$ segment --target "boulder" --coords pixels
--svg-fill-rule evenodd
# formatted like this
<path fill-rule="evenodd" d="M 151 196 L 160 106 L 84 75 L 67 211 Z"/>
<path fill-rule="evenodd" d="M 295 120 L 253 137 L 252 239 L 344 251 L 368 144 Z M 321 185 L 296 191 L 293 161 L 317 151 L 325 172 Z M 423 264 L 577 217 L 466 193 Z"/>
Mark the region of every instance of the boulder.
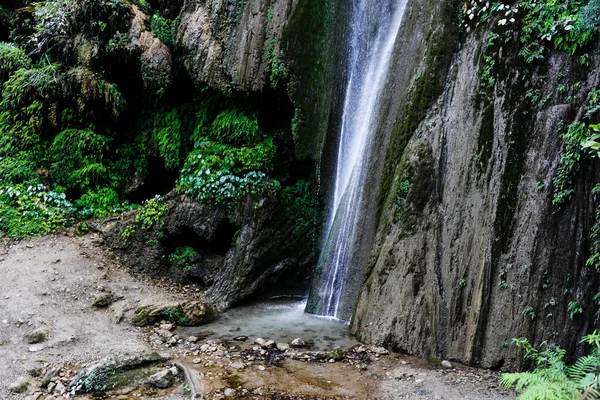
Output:
<path fill-rule="evenodd" d="M 157 373 L 153 375 L 148 379 L 148 383 L 152 386 L 157 388 L 164 389 L 170 387 L 173 383 L 175 378 L 173 372 L 169 369 L 162 371 Z"/>
<path fill-rule="evenodd" d="M 216 310 L 211 304 L 201 301 L 186 301 L 177 303 L 168 303 L 148 304 L 141 306 L 136 309 L 135 314 L 131 321 L 132 325 L 137 326 L 146 326 L 165 319 L 176 324 L 186 326 L 197 326 L 211 321 L 216 316 Z"/>

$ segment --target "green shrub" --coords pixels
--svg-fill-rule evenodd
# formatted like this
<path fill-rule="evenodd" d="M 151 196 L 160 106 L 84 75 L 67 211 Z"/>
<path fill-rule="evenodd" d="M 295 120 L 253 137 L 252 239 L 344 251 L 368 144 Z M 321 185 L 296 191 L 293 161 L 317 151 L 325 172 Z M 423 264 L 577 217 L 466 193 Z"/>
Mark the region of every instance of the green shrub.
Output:
<path fill-rule="evenodd" d="M 168 206 L 159 194 L 158 195 L 153 198 L 146 201 L 139 210 L 135 218 L 135 222 L 140 224 L 142 229 L 148 230 L 155 226 L 161 228 L 164 224 L 164 217 L 168 210 Z"/>
<path fill-rule="evenodd" d="M 198 144 L 198 148 L 189 154 L 177 182 L 177 190 L 190 195 L 199 200 L 206 200 L 227 206 L 232 206 L 243 197 L 250 194 L 256 194 L 268 188 L 278 187 L 278 183 L 268 178 L 264 172 L 257 169 L 268 171 L 272 169 L 276 151 L 273 141 L 269 138 L 253 147 L 244 147 L 238 148 L 225 144 L 205 141 Z"/>
<path fill-rule="evenodd" d="M 265 134 L 259 127 L 256 115 L 248 114 L 238 109 L 231 108 L 220 112 L 213 121 L 209 133 L 209 138 L 218 141 L 235 145 L 248 144 L 252 145 L 265 139 Z"/>
<path fill-rule="evenodd" d="M 177 33 L 177 29 L 180 21 L 180 19 L 170 20 L 164 18 L 159 14 L 157 13 L 152 16 L 151 21 L 151 29 L 162 42 L 172 48 L 176 47 L 175 46 L 175 41 Z"/>
<path fill-rule="evenodd" d="M 118 193 L 114 189 L 108 188 L 102 188 L 97 191 L 91 191 L 82 195 L 79 199 L 74 201 L 74 207 L 77 211 L 78 216 L 81 218 L 105 218 L 112 215 L 133 209 L 133 206 L 129 205 L 127 202 L 123 203 L 120 201 Z"/>
<path fill-rule="evenodd" d="M 45 53 L 52 50 L 63 39 L 67 36 L 74 36 L 83 32 L 95 34 L 99 36 L 111 36 L 118 31 L 126 31 L 130 14 L 130 10 L 125 0 L 47 0 L 43 2 L 32 3 L 35 8 L 34 17 L 37 23 L 34 34 L 31 36 L 30 43 L 40 53 Z"/>
<path fill-rule="evenodd" d="M 74 209 L 63 194 L 45 190 L 44 186 L 40 184 L 31 186 L 17 185 L 5 185 L 0 187 L 0 236 L 15 239 L 20 239 L 38 235 L 47 234 L 55 230 L 64 228 L 73 224 L 74 220 L 73 215 Z"/>
<path fill-rule="evenodd" d="M 584 337 L 582 342 L 589 344 L 592 349 L 589 355 L 581 357 L 571 366 L 567 366 L 564 362 L 565 351 L 559 347 L 543 342 L 541 346 L 546 348 L 542 351 L 534 349 L 525 338 L 513 339 L 514 343 L 525 351 L 527 357 L 535 362 L 536 367 L 532 372 L 506 373 L 502 374 L 499 379 L 502 385 L 508 389 L 514 386 L 519 395 L 516 399 L 549 400 L 590 399 L 600 398 L 599 384 L 600 366 L 600 334 L 596 331 Z"/>
<path fill-rule="evenodd" d="M 131 239 L 135 233 L 136 229 L 135 225 L 127 225 L 122 229 L 121 234 L 122 243 L 122 247 L 125 248 L 129 247 L 131 243 Z"/>
<path fill-rule="evenodd" d="M 14 45 L 0 42 L 0 83 L 1 83 L 7 80 L 11 73 L 19 69 L 27 66 L 28 60 L 24 50 Z"/>
<path fill-rule="evenodd" d="M 56 183 L 67 188 L 78 188 L 84 191 L 101 187 L 110 182 L 109 170 L 104 160 L 104 154 L 108 147 L 109 138 L 96 133 L 91 129 L 68 129 L 58 133 L 48 151 L 48 156 L 51 162 L 50 175 Z"/>
<path fill-rule="evenodd" d="M 40 174 L 36 172 L 36 164 L 32 160 L 28 158 L 30 156 L 25 152 L 23 151 L 18 153 L 13 157 L 8 156 L 4 157 L 0 157 L 0 182 L 7 184 L 20 184 L 33 185 L 41 183 L 41 178 Z"/>
<path fill-rule="evenodd" d="M 198 257 L 198 253 L 193 247 L 188 246 L 184 247 L 180 247 L 176 248 L 174 252 L 169 257 L 169 261 L 186 272 L 190 270 L 194 261 Z"/>

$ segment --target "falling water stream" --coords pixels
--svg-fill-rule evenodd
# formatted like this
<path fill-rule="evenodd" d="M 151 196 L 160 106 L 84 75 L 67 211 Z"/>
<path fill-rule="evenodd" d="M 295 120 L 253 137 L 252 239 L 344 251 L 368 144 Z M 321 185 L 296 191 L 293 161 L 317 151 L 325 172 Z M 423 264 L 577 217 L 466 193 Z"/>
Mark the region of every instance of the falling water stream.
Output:
<path fill-rule="evenodd" d="M 362 268 L 355 255 L 365 217 L 364 213 L 370 206 L 364 204 L 365 184 L 368 171 L 370 146 L 379 124 L 379 111 L 390 68 L 396 40 L 406 5 L 406 0 L 354 0 L 350 44 L 349 74 L 339 137 L 334 194 L 330 208 L 330 215 L 326 228 L 326 242 L 316 269 L 308 304 L 307 311 L 349 321 L 359 290 L 355 283 L 363 277 L 359 275 Z"/>

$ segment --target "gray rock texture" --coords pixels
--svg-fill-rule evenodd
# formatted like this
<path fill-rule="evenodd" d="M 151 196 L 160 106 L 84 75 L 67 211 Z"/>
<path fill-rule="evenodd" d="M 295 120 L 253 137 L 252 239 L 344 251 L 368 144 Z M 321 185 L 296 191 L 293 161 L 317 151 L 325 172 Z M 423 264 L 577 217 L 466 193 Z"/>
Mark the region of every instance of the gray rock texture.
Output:
<path fill-rule="evenodd" d="M 577 60 L 551 52 L 542 69 L 533 68 L 524 80 L 524 64 L 511 43 L 495 48 L 497 83 L 488 95 L 482 95 L 480 80 L 485 55 L 481 50 L 486 33 L 483 29 L 466 37 L 454 53 L 452 49 L 460 41 L 452 33 L 452 22 L 444 22 L 444 6 L 416 1 L 410 6 L 398 47 L 398 71 L 390 77 L 389 105 L 380 131 L 381 153 L 374 160 L 386 159 L 383 166 L 374 161 L 372 185 L 381 189 L 374 201 L 377 211 L 371 216 L 376 226 L 363 285 L 351 327 L 362 341 L 422 356 L 433 356 L 494 368 L 523 366 L 524 360 L 511 343 L 511 338 L 526 337 L 536 345 L 545 340 L 556 342 L 574 355 L 583 350 L 576 339 L 598 327 L 598 308 L 591 300 L 598 287 L 598 274 L 585 264 L 590 244 L 586 241 L 594 221 L 593 203 L 588 196 L 599 175 L 594 160 L 585 160 L 573 178 L 574 197 L 560 209 L 552 205 L 552 185 L 564 147 L 560 129 L 583 115 L 584 94 L 597 85 L 596 71 L 582 69 Z M 527 84 L 551 95 L 560 82 L 560 70 L 583 81 L 582 91 L 574 93 L 572 103 L 560 95 L 540 106 L 526 99 Z M 570 318 L 567 305 L 572 301 L 582 305 L 583 313 Z M 402 192 L 400 182 L 410 181 L 410 190 Z M 451 57 L 441 63 L 446 48 Z"/>

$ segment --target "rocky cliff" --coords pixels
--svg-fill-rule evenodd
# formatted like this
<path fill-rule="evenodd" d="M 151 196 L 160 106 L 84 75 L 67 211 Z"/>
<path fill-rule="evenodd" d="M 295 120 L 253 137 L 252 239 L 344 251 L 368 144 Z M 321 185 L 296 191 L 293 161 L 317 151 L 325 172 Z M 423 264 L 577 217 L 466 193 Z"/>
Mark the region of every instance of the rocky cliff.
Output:
<path fill-rule="evenodd" d="M 398 44 L 397 71 L 390 79 L 389 109 L 381 110 L 387 118 L 380 131 L 382 166 L 374 164 L 372 183 L 380 188 L 373 217 L 377 226 L 364 283 L 351 327 L 361 340 L 381 344 L 399 351 L 431 357 L 447 358 L 491 368 L 518 367 L 525 361 L 511 344 L 511 338 L 524 337 L 537 344 L 544 340 L 559 343 L 573 355 L 582 350 L 576 339 L 598 327 L 599 308 L 592 298 L 598 291 L 598 275 L 594 266 L 586 266 L 597 199 L 590 193 L 599 176 L 596 163 L 588 156 L 577 169 L 570 170 L 574 197 L 558 206 L 556 179 L 564 170 L 564 154 L 570 150 L 563 137 L 570 123 L 581 120 L 590 106 L 588 95 L 598 89 L 597 58 L 584 67 L 579 59 L 558 51 L 547 51 L 545 60 L 530 64 L 517 55 L 523 44 L 516 40 L 489 42 L 503 29 L 498 18 L 472 32 L 456 32 L 455 22 L 444 18 L 452 14 L 451 6 L 414 1 L 404 24 L 402 38 Z"/>

